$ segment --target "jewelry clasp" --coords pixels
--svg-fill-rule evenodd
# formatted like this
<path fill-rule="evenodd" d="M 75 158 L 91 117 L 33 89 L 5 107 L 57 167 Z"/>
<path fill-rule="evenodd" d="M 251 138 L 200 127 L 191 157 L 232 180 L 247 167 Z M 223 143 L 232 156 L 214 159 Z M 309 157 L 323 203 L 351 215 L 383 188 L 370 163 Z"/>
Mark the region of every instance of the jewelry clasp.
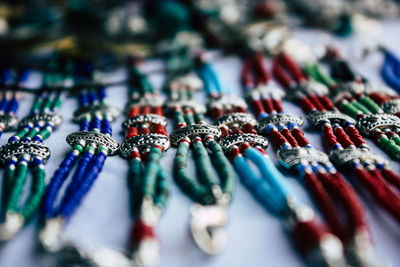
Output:
<path fill-rule="evenodd" d="M 223 228 L 228 221 L 227 204 L 230 199 L 230 195 L 224 194 L 219 186 L 215 186 L 211 189 L 216 200 L 215 205 L 200 205 L 198 204 L 194 205 L 191 211 L 192 216 L 191 227 L 191 232 L 194 240 L 201 250 L 208 254 L 213 255 L 218 253 L 226 246 L 226 233 Z"/>

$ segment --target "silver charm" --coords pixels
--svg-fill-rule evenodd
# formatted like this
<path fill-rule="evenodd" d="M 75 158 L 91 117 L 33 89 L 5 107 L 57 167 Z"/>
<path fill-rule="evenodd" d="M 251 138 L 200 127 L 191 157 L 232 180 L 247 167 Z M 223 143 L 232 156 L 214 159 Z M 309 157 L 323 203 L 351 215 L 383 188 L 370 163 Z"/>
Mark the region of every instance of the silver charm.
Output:
<path fill-rule="evenodd" d="M 40 122 L 49 123 L 51 123 L 54 127 L 58 127 L 62 122 L 62 118 L 61 116 L 57 114 L 43 113 L 37 113 L 39 114 L 35 114 L 28 116 L 21 120 L 18 127 L 21 128 L 22 128 L 29 124 L 33 124 L 34 125 Z"/>
<path fill-rule="evenodd" d="M 15 156 L 15 157 L 26 154 L 33 156 L 40 157 L 42 158 L 44 162 L 50 157 L 50 150 L 48 146 L 40 142 L 36 141 L 20 141 L 16 142 L 11 142 L 4 145 L 0 148 L 0 161 L 1 159 L 4 163 L 5 162 L 10 158 Z"/>
<path fill-rule="evenodd" d="M 120 115 L 120 111 L 117 108 L 111 107 L 105 104 L 93 104 L 95 105 L 85 106 L 80 108 L 74 112 L 74 121 L 77 122 L 81 121 L 83 118 L 88 116 L 105 115 L 103 114 L 110 116 L 109 120 L 113 121 Z"/>
<path fill-rule="evenodd" d="M 253 146 L 260 146 L 265 149 L 267 148 L 269 144 L 268 140 L 264 137 L 259 135 L 251 134 L 233 134 L 235 135 L 230 135 L 219 140 L 219 143 L 224 150 L 228 151 L 231 146 L 238 145 L 242 143 L 248 143 Z"/>
<path fill-rule="evenodd" d="M 390 100 L 386 102 L 384 102 L 381 106 L 381 107 L 385 113 L 392 114 L 394 115 L 395 114 L 399 112 L 400 112 L 400 99 L 393 99 L 395 100 Z"/>
<path fill-rule="evenodd" d="M 170 137 L 172 145 L 177 146 L 182 139 L 186 137 L 189 137 L 201 135 L 202 136 L 209 135 L 213 136 L 217 138 L 221 135 L 221 130 L 217 127 L 212 125 L 202 124 L 195 124 L 180 128 L 179 128 L 173 131 L 170 135 Z"/>
<path fill-rule="evenodd" d="M 273 114 L 275 115 L 270 115 L 259 120 L 257 128 L 258 132 L 262 133 L 267 126 L 273 124 L 271 125 L 275 125 L 285 123 L 285 124 L 291 122 L 295 123 L 300 126 L 303 124 L 303 118 L 297 115 L 291 114 Z"/>
<path fill-rule="evenodd" d="M 3 124 L 4 126 L 4 131 L 8 131 L 14 129 L 18 124 L 18 118 L 14 115 L 6 114 L 4 115 L 0 115 L 0 124 Z"/>
<path fill-rule="evenodd" d="M 355 82 L 349 82 L 345 83 L 339 84 L 337 88 L 335 88 L 335 89 L 331 95 L 331 99 L 334 104 L 335 102 L 335 104 L 339 102 L 343 99 L 349 97 L 353 97 L 357 95 L 361 95 L 364 94 L 365 90 L 364 84 Z"/>
<path fill-rule="evenodd" d="M 119 143 L 115 140 L 109 136 L 101 133 L 98 133 L 90 131 L 79 131 L 70 134 L 67 136 L 66 141 L 69 145 L 73 146 L 77 144 L 81 144 L 82 142 L 87 143 L 94 143 L 100 146 L 105 146 L 108 150 L 108 155 L 114 155 L 118 152 L 119 148 Z"/>
<path fill-rule="evenodd" d="M 214 186 L 212 190 L 216 203 L 212 205 L 203 205 L 195 204 L 191 209 L 192 218 L 190 227 L 191 229 L 192 237 L 201 250 L 210 255 L 214 255 L 220 252 L 226 246 L 226 233 L 223 227 L 227 224 L 228 218 L 227 206 L 230 200 L 230 196 L 228 194 L 224 194 L 219 186 Z"/>
<path fill-rule="evenodd" d="M 224 125 L 228 126 L 232 124 L 237 124 L 242 125 L 246 123 L 250 123 L 251 125 L 255 125 L 257 122 L 253 116 L 251 114 L 247 113 L 230 113 L 232 114 L 227 114 L 219 117 L 212 122 L 213 125 L 220 126 Z"/>
<path fill-rule="evenodd" d="M 151 133 L 152 134 L 147 134 L 135 136 L 125 140 L 121 145 L 120 152 L 120 154 L 124 157 L 128 157 L 131 152 L 134 148 L 140 149 L 155 146 L 159 146 L 163 147 L 164 151 L 168 149 L 170 146 L 170 141 L 168 137 L 164 135 Z"/>
<path fill-rule="evenodd" d="M 378 155 L 371 152 L 367 149 L 355 149 L 349 148 L 351 149 L 336 149 L 330 153 L 329 158 L 338 168 L 350 168 L 353 163 L 357 161 L 363 164 L 367 163 L 368 164 L 384 164 L 385 166 L 389 166 L 389 162 L 383 157 Z"/>
<path fill-rule="evenodd" d="M 328 123 L 333 124 L 337 123 L 342 126 L 342 127 L 346 125 L 346 123 L 351 123 L 355 125 L 357 121 L 351 117 L 347 115 L 337 111 L 324 111 L 320 112 L 313 112 L 306 116 L 308 122 L 313 126 L 318 128 L 322 127 L 324 123 Z"/>
<path fill-rule="evenodd" d="M 133 126 L 145 123 L 161 124 L 161 125 L 165 126 L 167 125 L 167 121 L 165 117 L 154 114 L 141 114 L 143 115 L 134 116 L 124 121 L 122 125 L 125 129 L 130 128 L 128 127 Z"/>
<path fill-rule="evenodd" d="M 300 163 L 304 162 L 311 163 L 319 163 L 323 165 L 331 165 L 329 161 L 329 156 L 324 153 L 320 151 L 316 150 L 312 148 L 297 147 L 290 149 L 281 149 L 277 152 L 277 156 L 280 163 L 285 167 L 289 169 L 295 166 Z"/>
<path fill-rule="evenodd" d="M 366 115 L 359 119 L 356 125 L 356 126 L 360 132 L 366 135 L 370 135 L 373 134 L 374 130 L 378 129 L 399 128 L 400 128 L 400 119 L 396 116 L 388 114 L 373 114 L 369 115 Z"/>

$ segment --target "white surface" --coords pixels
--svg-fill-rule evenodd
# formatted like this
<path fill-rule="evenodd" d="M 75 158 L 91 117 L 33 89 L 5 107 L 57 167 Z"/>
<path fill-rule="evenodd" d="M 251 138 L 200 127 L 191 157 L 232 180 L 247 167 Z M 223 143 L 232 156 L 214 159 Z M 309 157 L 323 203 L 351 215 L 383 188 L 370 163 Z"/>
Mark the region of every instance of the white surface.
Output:
<path fill-rule="evenodd" d="M 190 200 L 180 192 L 171 180 L 172 187 L 167 209 L 157 229 L 162 245 L 162 260 L 161 267 L 170 267 L 203 266 L 216 267 L 227 266 L 231 267 L 248 266 L 256 267 L 275 266 L 305 266 L 300 257 L 295 252 L 283 231 L 279 220 L 265 211 L 239 183 L 230 210 L 230 221 L 227 227 L 228 244 L 221 256 L 207 257 L 199 251 L 191 240 L 188 229 Z M 124 249 L 127 244 L 131 223 L 128 210 L 127 162 L 118 156 L 107 159 L 102 172 L 84 201 L 70 222 L 65 233 L 68 237 L 96 244 Z M 384 261 L 389 260 L 399 267 L 400 259 L 399 249 L 400 227 L 369 200 L 363 197 L 377 254 Z M 36 242 L 37 218 L 25 227 L 18 236 L 0 247 L 0 267 L 31 267 L 42 266 L 34 250 Z M 70 133 L 77 130 L 78 126 L 71 122 L 72 111 L 76 109 L 76 99 L 68 98 L 59 112 L 64 116 L 64 122 L 46 143 L 51 148 L 52 156 L 46 166 L 47 182 L 51 177 L 57 166 L 69 148 L 64 139 Z M 236 92 L 240 93 L 239 80 L 240 63 L 237 58 L 223 58 L 216 63 L 216 69 L 222 82 Z M 376 38 L 386 44 L 397 53 L 400 54 L 399 22 L 386 23 L 381 33 Z M 380 82 L 378 69 L 382 59 L 378 54 L 364 62 L 356 64 L 357 69 L 369 79 Z M 108 90 L 108 102 L 112 105 L 122 108 L 126 101 L 127 89 L 122 86 Z M 300 30 L 295 32 L 295 36 L 310 43 L 314 43 L 321 32 Z M 301 199 L 310 204 L 309 199 L 301 184 L 291 174 L 288 178 Z M 316 148 L 322 149 L 320 134 L 309 129 L 306 124 L 304 128 L 307 136 Z M 170 173 L 175 150 L 170 148 L 164 155 L 162 163 Z M 122 140 L 120 124 L 124 119 L 122 115 L 113 125 L 114 137 L 120 141 Z M 31 96 L 22 101 L 18 116 L 24 116 L 31 104 Z M 162 74 L 153 74 L 149 79 L 158 89 L 162 82 Z M 299 108 L 285 101 L 284 106 L 287 112 L 303 114 Z M 340 40 L 340 46 L 350 51 L 348 45 L 352 39 Z M 157 63 L 145 63 L 143 69 L 152 69 Z M 383 154 L 375 145 L 369 142 L 373 152 Z M 125 73 L 120 71 L 110 75 L 116 79 Z M 1 144 L 5 143 L 10 134 L 5 134 L 1 140 Z M 271 158 L 276 159 L 271 148 L 267 150 Z M 399 171 L 399 164 L 392 162 L 394 170 Z"/>

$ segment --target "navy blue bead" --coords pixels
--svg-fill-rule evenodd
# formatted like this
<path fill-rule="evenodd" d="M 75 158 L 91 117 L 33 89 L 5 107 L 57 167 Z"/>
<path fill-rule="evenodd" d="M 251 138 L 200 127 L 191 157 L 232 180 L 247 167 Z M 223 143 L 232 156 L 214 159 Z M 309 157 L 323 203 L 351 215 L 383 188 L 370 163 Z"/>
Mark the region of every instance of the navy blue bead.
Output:
<path fill-rule="evenodd" d="M 111 125 L 109 121 L 110 120 L 104 119 L 102 121 L 102 126 L 101 131 L 102 133 L 112 135 L 112 130 Z"/>
<path fill-rule="evenodd" d="M 8 105 L 8 103 L 9 101 L 5 98 L 1 100 L 0 103 L 0 111 L 5 111 L 5 109 Z"/>
<path fill-rule="evenodd" d="M 82 91 L 79 97 L 79 102 L 80 106 L 85 106 L 89 104 L 89 100 L 88 96 L 86 92 Z"/>
<path fill-rule="evenodd" d="M 33 141 L 42 142 L 43 140 L 43 138 L 39 135 L 37 135 L 33 137 L 32 140 Z"/>
<path fill-rule="evenodd" d="M 88 131 L 90 126 L 90 123 L 87 119 L 83 119 L 80 123 L 80 130 L 83 131 Z"/>
<path fill-rule="evenodd" d="M 77 158 L 77 156 L 72 152 L 70 152 L 61 163 L 50 181 L 49 185 L 47 186 L 45 194 L 43 199 L 42 210 L 42 215 L 47 218 L 53 216 L 54 213 L 53 206 L 58 194 L 70 171 Z"/>
<path fill-rule="evenodd" d="M 98 97 L 96 93 L 94 91 L 90 91 L 89 94 L 89 100 L 90 104 L 92 104 L 97 101 L 98 101 Z"/>
<path fill-rule="evenodd" d="M 87 170 L 85 174 L 85 178 L 81 182 L 74 192 L 68 198 L 64 200 L 60 208 L 60 214 L 65 218 L 69 218 L 80 204 L 83 198 L 87 193 L 90 189 L 101 171 L 104 165 L 104 163 L 107 157 L 104 153 L 99 153 L 90 164 L 91 166 Z"/>
<path fill-rule="evenodd" d="M 6 113 L 11 113 L 9 112 L 16 113 L 17 110 L 19 105 L 18 101 L 16 97 L 13 97 L 9 103 L 6 109 Z"/>
<path fill-rule="evenodd" d="M 99 89 L 98 92 L 98 97 L 100 100 L 101 101 L 105 99 L 106 97 L 106 91 L 104 87 L 103 87 Z"/>
<path fill-rule="evenodd" d="M 101 127 L 101 120 L 99 118 L 95 117 L 94 117 L 91 122 L 91 129 L 99 129 L 100 131 Z"/>
<path fill-rule="evenodd" d="M 40 159 L 36 157 L 35 157 L 32 163 L 33 166 L 37 166 L 44 163 L 43 162 L 41 159 Z"/>

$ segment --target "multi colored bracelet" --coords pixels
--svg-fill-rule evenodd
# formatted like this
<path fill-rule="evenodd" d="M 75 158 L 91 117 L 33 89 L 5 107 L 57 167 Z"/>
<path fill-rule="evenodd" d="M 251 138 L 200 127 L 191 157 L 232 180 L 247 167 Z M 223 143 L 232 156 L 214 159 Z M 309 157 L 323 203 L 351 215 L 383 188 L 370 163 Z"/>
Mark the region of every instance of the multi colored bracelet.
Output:
<path fill-rule="evenodd" d="M 50 149 L 42 142 L 50 136 L 52 132 L 61 122 L 61 116 L 56 114 L 61 105 L 64 94 L 60 92 L 55 92 L 51 93 L 41 92 L 36 98 L 32 106 L 30 114 L 19 122 L 18 132 L 9 139 L 7 144 L 1 147 L 0 152 L 1 160 L 6 164 L 6 170 L 4 175 L 3 188 L 2 217 L 4 221 L 1 226 L 0 231 L 0 239 L 5 240 L 10 239 L 16 235 L 23 226 L 32 216 L 39 206 L 45 187 L 45 163 L 50 155 Z M 48 72 L 45 75 L 44 85 L 48 86 L 55 86 L 65 81 L 56 61 L 51 61 Z M 31 193 L 22 206 L 18 205 L 23 193 L 23 188 L 28 178 L 30 170 L 32 173 L 32 180 Z"/>
<path fill-rule="evenodd" d="M 131 199 L 132 213 L 134 217 L 134 222 L 131 235 L 130 243 L 134 261 L 140 266 L 152 266 L 157 265 L 160 259 L 159 252 L 159 242 L 156 235 L 155 227 L 159 220 L 160 215 L 165 208 L 167 199 L 169 194 L 169 188 L 168 175 L 162 167 L 160 162 L 163 152 L 169 148 L 170 144 L 166 129 L 167 121 L 163 114 L 163 101 L 143 74 L 139 72 L 138 68 L 131 62 L 129 66 L 129 90 L 130 94 L 127 106 L 128 111 L 127 120 L 122 124 L 126 131 L 125 139 L 121 146 L 121 154 L 129 160 L 129 173 L 128 177 L 131 194 Z"/>
<path fill-rule="evenodd" d="M 352 70 L 349 63 L 342 57 L 337 49 L 330 48 L 327 55 L 328 61 L 331 68 L 332 78 L 323 71 L 316 63 L 312 66 L 305 69 L 310 75 L 330 88 L 333 104 L 340 109 L 343 113 L 347 114 L 357 120 L 356 126 L 361 133 L 372 138 L 383 150 L 394 158 L 400 160 L 400 119 L 396 114 L 400 110 L 396 107 L 399 96 L 392 90 L 382 85 L 378 85 L 370 83 Z M 327 79 L 320 80 L 321 76 L 327 77 Z M 334 82 L 331 78 L 337 80 Z"/>
<path fill-rule="evenodd" d="M 342 252 L 343 247 L 339 239 L 328 231 L 326 227 L 319 222 L 311 209 L 299 203 L 284 177 L 278 170 L 265 152 L 268 142 L 264 137 L 257 133 L 257 122 L 253 116 L 246 112 L 246 101 L 232 95 L 230 91 L 221 87 L 211 65 L 204 63 L 200 71 L 201 76 L 205 82 L 205 88 L 210 98 L 209 109 L 214 125 L 218 125 L 222 132 L 220 143 L 226 154 L 230 157 L 241 180 L 245 186 L 264 207 L 282 220 L 286 230 L 311 266 L 345 266 L 345 261 Z M 253 163 L 259 171 L 259 175 L 254 171 L 249 162 Z M 329 242 L 330 250 L 323 249 Z M 310 241 L 304 243 L 305 239 Z"/>
<path fill-rule="evenodd" d="M 12 130 L 16 127 L 18 123 L 18 119 L 16 113 L 18 109 L 19 103 L 19 97 L 17 92 L 10 90 L 3 90 L 0 95 L 0 137 L 2 136 L 3 132 Z M 19 71 L 17 79 L 14 75 L 13 71 L 10 69 L 3 69 L 0 74 L 0 86 L 8 87 L 11 85 L 16 83 L 15 79 L 19 85 L 23 84 L 26 80 L 29 74 L 29 71 L 25 69 Z"/>
<path fill-rule="evenodd" d="M 302 118 L 297 115 L 283 113 L 283 107 L 281 101 L 283 94 L 277 86 L 272 83 L 271 76 L 265 66 L 262 54 L 252 54 L 245 61 L 242 73 L 242 83 L 247 92 L 249 100 L 258 119 L 258 131 L 268 137 L 276 148 L 279 161 L 284 167 L 297 171 L 300 177 L 302 177 L 307 188 L 332 230 L 341 240 L 345 246 L 347 257 L 350 262 L 356 265 L 373 263 L 375 261 L 364 210 L 360 201 L 353 189 L 333 166 L 330 162 L 328 155 L 313 148 L 299 127 L 303 124 Z M 303 83 L 298 85 L 297 80 L 291 80 L 284 69 L 287 65 L 282 66 L 282 61 L 287 62 L 284 53 L 275 59 L 273 67 L 274 74 L 283 85 L 291 90 L 288 96 L 300 99 L 308 104 L 317 99 L 323 99 L 319 102 L 327 103 L 327 98 L 317 94 L 305 93 L 307 89 L 301 87 L 311 86 L 297 67 L 291 74 Z M 309 109 L 311 105 L 303 105 Z M 369 251 L 366 255 L 365 250 Z"/>
<path fill-rule="evenodd" d="M 330 158 L 338 167 L 343 169 L 353 168 L 358 181 L 367 189 L 377 202 L 391 214 L 397 220 L 399 220 L 399 197 L 395 189 L 400 190 L 400 175 L 392 170 L 391 166 L 387 160 L 371 152 L 367 144 L 359 133 L 355 126 L 361 127 L 359 123 L 366 117 L 381 116 L 381 118 L 388 116 L 373 99 L 379 97 L 381 99 L 391 91 L 387 90 L 367 91 L 363 90 L 365 84 L 350 80 L 356 80 L 357 75 L 352 72 L 347 62 L 337 58 L 333 66 L 333 73 L 343 78 L 348 77 L 345 82 L 336 84 L 330 76 L 326 73 L 316 64 L 305 68 L 306 73 L 312 78 L 331 87 L 333 91 L 329 99 L 340 104 L 341 109 L 345 111 L 356 110 L 351 117 L 337 112 L 327 111 L 310 113 L 308 116 L 309 122 L 318 128 L 322 128 L 325 134 L 325 140 L 330 151 Z M 392 143 L 398 139 L 395 132 L 387 130 L 387 125 L 381 124 L 374 130 L 379 142 L 383 144 L 385 139 Z M 361 166 L 364 166 L 364 170 L 360 170 Z M 321 79 L 322 75 L 327 78 Z M 341 75 L 337 74 L 340 70 Z M 380 126 L 384 127 L 381 131 Z M 312 66 L 313 70 L 309 70 Z M 392 91 L 391 95 L 395 95 Z M 328 80 L 332 82 L 327 83 Z"/>
<path fill-rule="evenodd" d="M 108 156 L 114 155 L 118 152 L 119 146 L 118 142 L 111 138 L 112 132 L 111 123 L 119 114 L 118 110 L 109 106 L 105 103 L 106 93 L 104 88 L 100 89 L 88 89 L 82 90 L 79 94 L 79 108 L 74 114 L 74 121 L 80 124 L 80 131 L 69 134 L 66 139 L 67 143 L 72 146 L 72 150 L 68 153 L 55 172 L 46 189 L 42 204 L 41 212 L 42 226 L 39 235 L 39 241 L 42 247 L 48 252 L 56 252 L 63 248 L 64 244 L 61 235 L 63 229 L 68 221 L 80 205 L 86 195 L 90 190 L 101 171 Z M 70 82 L 74 80 L 91 79 L 92 73 L 92 68 L 90 64 L 86 65 L 75 65 L 79 67 L 73 71 L 74 65 L 69 63 L 69 78 Z M 66 182 L 75 165 L 77 166 L 71 180 L 66 188 L 65 192 L 60 189 Z M 56 200 L 59 196 L 63 191 L 60 203 L 56 206 Z M 74 71 L 77 75 L 73 76 Z"/>
<path fill-rule="evenodd" d="M 226 157 L 221 147 L 216 140 L 222 134 L 217 126 L 208 125 L 205 120 L 206 107 L 196 102 L 194 98 L 194 92 L 202 87 L 202 81 L 193 73 L 179 75 L 168 80 L 169 98 L 167 103 L 175 122 L 175 130 L 170 134 L 171 144 L 177 147 L 177 151 L 174 162 L 174 179 L 179 188 L 194 201 L 199 203 L 192 208 L 191 234 L 196 243 L 203 252 L 213 255 L 221 251 L 226 242 L 226 236 L 223 227 L 228 219 L 227 206 L 231 201 L 234 189 L 235 181 L 234 171 L 229 161 Z M 193 149 L 193 157 L 196 170 L 197 181 L 191 179 L 187 166 L 189 149 Z"/>

